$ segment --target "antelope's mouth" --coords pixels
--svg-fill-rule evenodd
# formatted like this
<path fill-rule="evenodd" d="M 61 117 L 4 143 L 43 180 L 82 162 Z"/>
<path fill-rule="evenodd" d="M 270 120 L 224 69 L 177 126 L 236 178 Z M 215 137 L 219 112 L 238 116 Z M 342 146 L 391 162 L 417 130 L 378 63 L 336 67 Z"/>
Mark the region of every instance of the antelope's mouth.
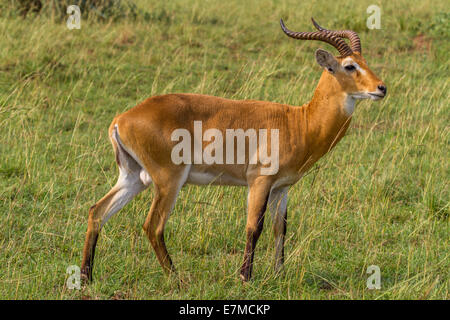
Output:
<path fill-rule="evenodd" d="M 374 100 L 379 100 L 384 98 L 385 96 L 384 94 L 370 93 L 368 93 L 371 99 Z"/>

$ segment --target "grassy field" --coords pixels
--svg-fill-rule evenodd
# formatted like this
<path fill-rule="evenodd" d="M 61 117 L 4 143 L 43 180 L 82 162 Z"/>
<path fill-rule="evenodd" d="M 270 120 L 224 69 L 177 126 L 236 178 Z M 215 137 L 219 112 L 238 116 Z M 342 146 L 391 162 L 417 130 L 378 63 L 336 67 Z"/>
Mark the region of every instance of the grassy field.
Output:
<path fill-rule="evenodd" d="M 450 14 L 447 1 L 377 1 L 382 10 L 380 30 L 368 30 L 366 9 L 373 1 L 278 1 L 261 0 L 239 1 L 200 0 L 150 1 L 136 1 L 140 10 L 148 12 L 136 19 L 101 22 L 94 19 L 82 20 L 81 30 L 68 30 L 64 21 L 50 19 L 45 15 L 22 18 L 0 12 L 0 273 L 0 298 L 7 299 L 449 299 L 450 248 L 449 243 L 449 66 Z M 89 207 L 105 194 L 117 180 L 118 172 L 106 130 L 114 116 L 152 95 L 176 92 L 202 93 L 230 98 L 267 100 L 299 105 L 309 101 L 322 71 L 313 58 L 316 48 L 335 50 L 323 43 L 294 41 L 283 34 L 278 23 L 280 17 L 294 30 L 312 31 L 311 15 L 327 28 L 352 28 L 360 34 L 364 55 L 372 69 L 388 86 L 388 96 L 380 103 L 365 101 L 358 105 L 347 135 L 333 151 L 318 162 L 306 177 L 290 189 L 289 195 L 285 269 L 279 276 L 273 273 L 274 243 L 269 214 L 256 251 L 253 282 L 243 285 L 238 278 L 245 242 L 246 188 L 188 186 L 183 189 L 166 228 L 166 243 L 185 286 L 179 288 L 176 279 L 165 276 L 142 229 L 153 196 L 151 188 L 141 194 L 105 225 L 98 242 L 94 272 L 95 283 L 78 290 L 69 290 L 66 285 L 68 265 L 80 265 Z M 375 264 L 381 269 L 381 290 L 366 289 L 366 268 Z"/>

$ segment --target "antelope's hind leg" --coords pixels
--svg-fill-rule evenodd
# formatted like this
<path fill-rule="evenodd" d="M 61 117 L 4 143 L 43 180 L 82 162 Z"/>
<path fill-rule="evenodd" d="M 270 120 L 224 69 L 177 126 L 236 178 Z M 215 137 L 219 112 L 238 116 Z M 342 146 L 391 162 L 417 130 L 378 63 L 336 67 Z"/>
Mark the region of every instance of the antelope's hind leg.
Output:
<path fill-rule="evenodd" d="M 180 190 L 185 183 L 190 170 L 190 166 L 180 167 L 160 171 L 156 174 L 156 178 L 154 181 L 154 190 L 155 194 L 150 211 L 144 223 L 143 228 L 155 252 L 157 258 L 164 271 L 169 274 L 175 271 L 172 261 L 166 247 L 164 239 L 164 227 L 173 208 Z"/>
<path fill-rule="evenodd" d="M 81 269 L 81 276 L 82 280 L 92 281 L 92 274 L 96 244 L 99 233 L 104 224 L 116 213 L 128 203 L 139 193 L 148 187 L 151 181 L 148 174 L 121 146 L 118 140 L 116 129 L 113 129 L 111 137 L 120 174 L 117 182 L 113 188 L 101 199 L 89 209 L 88 225 L 83 252 L 83 257 Z"/>

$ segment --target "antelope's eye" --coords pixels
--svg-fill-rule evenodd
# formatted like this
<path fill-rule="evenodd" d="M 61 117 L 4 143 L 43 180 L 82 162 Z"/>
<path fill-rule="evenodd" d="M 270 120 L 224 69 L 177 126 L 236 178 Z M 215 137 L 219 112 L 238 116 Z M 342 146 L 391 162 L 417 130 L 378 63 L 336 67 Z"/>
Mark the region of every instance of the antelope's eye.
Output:
<path fill-rule="evenodd" d="M 354 65 L 348 65 L 344 67 L 347 71 L 354 71 L 356 69 Z"/>

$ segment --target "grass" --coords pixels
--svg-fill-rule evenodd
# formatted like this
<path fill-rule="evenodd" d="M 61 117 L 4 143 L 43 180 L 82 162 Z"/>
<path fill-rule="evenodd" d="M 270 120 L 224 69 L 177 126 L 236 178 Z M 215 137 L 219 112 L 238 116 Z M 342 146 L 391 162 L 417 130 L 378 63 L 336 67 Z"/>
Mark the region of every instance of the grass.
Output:
<path fill-rule="evenodd" d="M 246 1 L 176 1 L 137 1 L 138 8 L 148 13 L 132 21 L 99 22 L 94 19 L 82 20 L 81 30 L 67 30 L 64 21 L 53 21 L 44 15 L 25 19 L 0 13 L 0 151 L 0 298 L 12 299 L 449 299 L 449 67 L 449 14 L 446 0 L 434 0 L 412 5 L 410 1 L 380 1 L 382 30 L 369 30 L 365 27 L 366 9 L 373 1 L 314 2 L 254 0 Z M 333 151 L 322 159 L 289 193 L 285 271 L 279 275 L 273 273 L 274 242 L 269 215 L 257 247 L 253 281 L 244 285 L 237 279 L 245 244 L 246 189 L 237 187 L 207 187 L 187 186 L 182 190 L 166 229 L 166 243 L 179 273 L 186 281 L 186 286 L 179 288 L 176 280 L 165 276 L 141 228 L 153 197 L 151 190 L 141 194 L 105 225 L 97 247 L 93 284 L 78 290 L 69 290 L 65 284 L 67 266 L 80 264 L 89 207 L 105 194 L 115 182 L 118 173 L 106 131 L 113 117 L 152 95 L 174 92 L 203 93 L 231 98 L 268 100 L 298 105 L 310 100 L 321 71 L 312 54 L 318 47 L 334 50 L 322 43 L 293 41 L 282 34 L 277 21 L 282 16 L 289 28 L 311 31 L 310 15 L 328 28 L 353 28 L 361 34 L 364 55 L 372 69 L 388 85 L 388 96 L 380 104 L 367 101 L 359 103 L 347 135 Z M 381 290 L 366 289 L 367 269 L 372 264 L 381 268 Z"/>

